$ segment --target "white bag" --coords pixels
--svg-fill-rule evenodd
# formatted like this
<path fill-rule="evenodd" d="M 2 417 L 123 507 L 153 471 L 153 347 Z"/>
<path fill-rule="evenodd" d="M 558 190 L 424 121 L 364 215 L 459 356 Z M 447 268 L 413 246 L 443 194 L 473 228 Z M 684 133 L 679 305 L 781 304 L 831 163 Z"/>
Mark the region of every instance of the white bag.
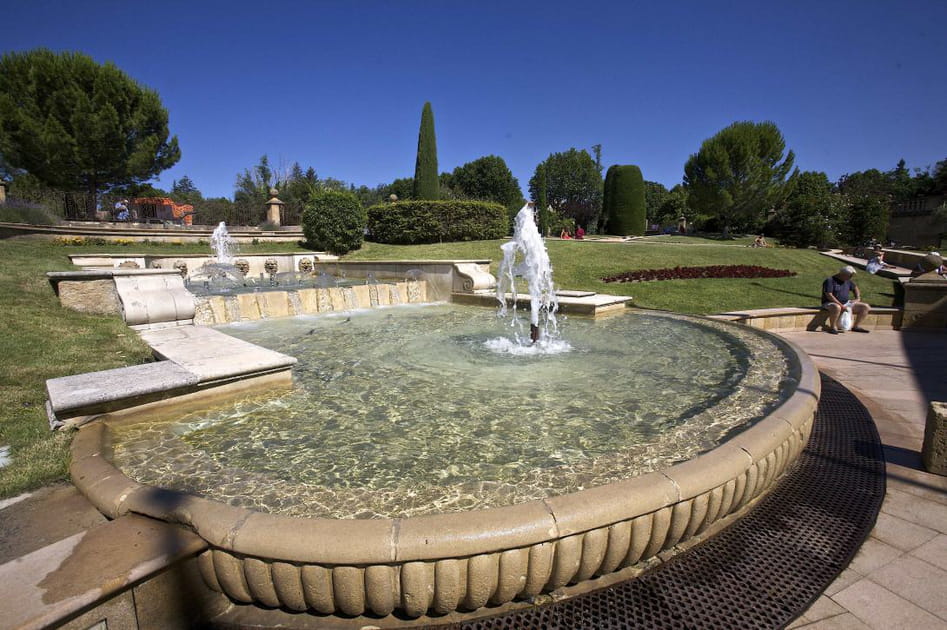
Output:
<path fill-rule="evenodd" d="M 839 318 L 838 325 L 840 330 L 845 331 L 850 331 L 853 325 L 853 319 L 850 307 L 848 310 L 843 311 Z"/>

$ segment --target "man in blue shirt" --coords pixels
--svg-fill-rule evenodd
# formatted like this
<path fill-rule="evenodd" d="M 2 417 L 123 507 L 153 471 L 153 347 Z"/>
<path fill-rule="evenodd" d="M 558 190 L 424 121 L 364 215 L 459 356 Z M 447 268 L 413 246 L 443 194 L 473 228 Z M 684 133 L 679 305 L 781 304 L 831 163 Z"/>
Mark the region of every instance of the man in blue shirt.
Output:
<path fill-rule="evenodd" d="M 870 306 L 866 303 L 860 301 L 860 292 L 857 286 L 852 280 L 857 270 L 850 266 L 845 266 L 840 269 L 838 273 L 826 279 L 823 284 L 823 294 L 822 298 L 823 306 L 829 313 L 829 326 L 827 330 L 831 334 L 839 334 L 838 322 L 842 313 L 850 310 L 854 318 L 852 332 L 869 333 L 867 329 L 860 327 L 861 323 L 870 310 Z M 851 299 L 850 295 L 854 295 L 854 300 Z"/>

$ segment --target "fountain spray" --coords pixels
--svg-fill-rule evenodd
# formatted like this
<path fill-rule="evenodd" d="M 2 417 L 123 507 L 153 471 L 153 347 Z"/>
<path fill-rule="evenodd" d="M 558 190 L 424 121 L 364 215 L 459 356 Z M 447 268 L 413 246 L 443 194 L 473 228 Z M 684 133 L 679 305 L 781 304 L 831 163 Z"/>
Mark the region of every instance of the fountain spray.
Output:
<path fill-rule="evenodd" d="M 497 298 L 500 303 L 500 317 L 506 316 L 507 310 L 506 293 L 512 294 L 513 315 L 511 325 L 516 326 L 517 292 L 515 282 L 515 277 L 523 277 L 527 283 L 530 299 L 530 343 L 558 338 L 556 315 L 558 303 L 552 279 L 552 270 L 545 244 L 536 226 L 534 215 L 534 204 L 530 201 L 519 211 L 515 219 L 514 235 L 511 241 L 501 246 L 504 256 L 500 266 L 497 287 Z"/>
<path fill-rule="evenodd" d="M 229 234 L 225 222 L 221 221 L 214 230 L 211 237 L 210 242 L 211 247 L 215 254 L 217 263 L 226 264 L 232 264 L 232 259 L 235 252 L 235 241 Z"/>

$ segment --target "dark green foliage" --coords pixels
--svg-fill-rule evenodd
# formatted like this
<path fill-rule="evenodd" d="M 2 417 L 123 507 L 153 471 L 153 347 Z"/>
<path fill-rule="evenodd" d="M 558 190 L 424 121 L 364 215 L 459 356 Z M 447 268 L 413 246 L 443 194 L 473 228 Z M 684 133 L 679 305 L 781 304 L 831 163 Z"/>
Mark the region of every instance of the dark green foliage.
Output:
<path fill-rule="evenodd" d="M 844 215 L 845 221 L 840 231 L 844 241 L 853 245 L 865 243 L 872 239 L 882 240 L 885 236 L 890 212 L 890 204 L 885 198 L 878 196 L 851 194 L 843 196 L 845 205 Z"/>
<path fill-rule="evenodd" d="M 382 201 L 388 201 L 391 194 L 396 195 L 398 201 L 405 201 L 413 198 L 414 182 L 414 178 L 407 177 L 395 179 L 391 184 L 383 186 L 383 197 Z"/>
<path fill-rule="evenodd" d="M 667 188 L 661 183 L 644 180 L 647 223 L 649 224 L 660 223 L 662 208 L 668 200 L 669 192 Z"/>
<path fill-rule="evenodd" d="M 0 60 L 0 152 L 11 167 L 25 170 L 50 187 L 68 190 L 81 189 L 90 192 L 93 202 L 88 209 L 90 216 L 95 212 L 94 198 L 98 192 L 117 186 L 147 181 L 180 160 L 177 137 L 169 138 L 168 115 L 156 92 L 143 87 L 110 63 L 100 65 L 86 55 L 72 52 L 57 53 L 43 48 L 24 53 L 7 53 Z"/>
<path fill-rule="evenodd" d="M 639 166 L 631 165 L 612 165 L 606 175 L 604 197 L 605 203 L 606 229 L 608 233 L 620 235 L 643 235 L 645 230 L 646 216 L 645 185 Z"/>
<path fill-rule="evenodd" d="M 195 204 L 204 199 L 200 191 L 188 176 L 184 175 L 180 180 L 173 180 L 171 189 L 171 193 L 174 200 L 179 203 Z"/>
<path fill-rule="evenodd" d="M 894 183 L 889 175 L 876 169 L 867 170 L 843 175 L 838 181 L 838 189 L 842 194 L 863 197 L 882 197 L 891 201 L 894 197 Z"/>
<path fill-rule="evenodd" d="M 435 200 L 439 198 L 439 185 L 436 142 L 433 113 L 430 102 L 426 102 L 423 108 L 419 134 L 413 192 L 413 199 Z"/>
<path fill-rule="evenodd" d="M 668 192 L 667 196 L 659 209 L 657 219 L 657 223 L 662 224 L 677 224 L 681 216 L 685 217 L 689 222 L 693 222 L 696 218 L 693 212 L 688 205 L 688 195 L 687 190 L 683 185 L 677 184 Z"/>
<path fill-rule="evenodd" d="M 458 198 L 496 202 L 506 207 L 512 224 L 512 219 L 523 205 L 524 201 L 519 183 L 501 157 L 489 155 L 455 168 L 446 182 Z M 445 182 L 442 175 L 442 187 Z"/>
<path fill-rule="evenodd" d="M 463 200 L 446 200 L 438 201 L 414 200 L 394 203 L 379 204 L 368 209 L 369 238 L 372 242 L 391 244 L 418 244 L 442 242 L 496 239 L 509 235 L 507 210 L 498 203 Z"/>
<path fill-rule="evenodd" d="M 614 207 L 615 193 L 615 179 L 619 165 L 612 165 L 607 171 L 604 179 L 603 194 L 603 213 L 605 216 L 605 229 L 607 233 L 611 228 L 609 217 L 609 212 Z"/>
<path fill-rule="evenodd" d="M 275 177 L 268 160 L 268 156 L 264 154 L 256 165 L 237 174 L 235 184 L 234 195 L 235 217 L 241 225 L 257 225 L 265 219 L 266 213 L 265 203 L 269 197 L 269 190 L 282 183 Z"/>
<path fill-rule="evenodd" d="M 215 225 L 222 221 L 226 222 L 229 225 L 235 225 L 239 224 L 235 216 L 234 204 L 230 199 L 223 197 L 216 198 L 204 198 L 194 204 L 195 210 L 195 215 L 193 221 L 194 225 Z"/>
<path fill-rule="evenodd" d="M 790 191 L 791 185 L 787 180 L 792 171 L 794 154 L 790 149 L 784 159 L 785 143 L 782 135 L 774 123 L 735 122 L 704 142 L 697 153 L 690 156 L 685 166 L 684 182 L 689 194 L 689 203 L 696 212 L 715 216 L 726 232 L 731 226 L 754 231 L 764 222 L 769 210 L 782 204 Z"/>
<path fill-rule="evenodd" d="M 338 256 L 360 248 L 363 240 L 366 223 L 366 213 L 355 194 L 351 192 L 324 189 L 314 191 L 306 205 L 303 214 L 303 230 L 308 246 L 318 250 L 323 250 Z"/>
<path fill-rule="evenodd" d="M 573 219 L 590 233 L 597 230 L 602 211 L 602 177 L 597 165 L 587 151 L 573 148 L 565 152 L 552 154 L 537 167 L 529 183 L 529 190 L 532 199 L 539 201 L 543 189 L 547 197 L 547 203 L 552 206 L 553 210 Z"/>
<path fill-rule="evenodd" d="M 533 197 L 536 201 L 539 223 L 539 227 L 541 235 L 546 236 L 552 233 L 550 224 L 551 220 L 548 204 L 547 183 L 546 173 L 544 165 L 540 164 L 537 168 L 535 178 L 537 182 L 535 193 Z M 533 184 L 532 179 L 530 183 L 532 193 L 534 192 L 532 188 Z"/>
<path fill-rule="evenodd" d="M 807 171 L 796 176 L 794 186 L 785 206 L 779 210 L 766 227 L 766 234 L 779 238 L 781 244 L 799 247 L 811 246 L 824 247 L 838 245 L 840 236 L 839 231 L 843 221 L 843 209 L 842 198 L 835 192 L 825 173 Z"/>

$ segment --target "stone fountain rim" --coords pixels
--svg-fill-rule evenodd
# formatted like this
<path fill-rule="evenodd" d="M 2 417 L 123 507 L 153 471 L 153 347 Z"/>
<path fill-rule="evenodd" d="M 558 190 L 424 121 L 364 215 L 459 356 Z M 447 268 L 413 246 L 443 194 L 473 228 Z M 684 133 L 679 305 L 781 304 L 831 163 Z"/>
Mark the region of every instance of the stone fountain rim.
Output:
<path fill-rule="evenodd" d="M 800 440 L 808 435 L 820 392 L 819 374 L 810 358 L 797 345 L 764 331 L 754 330 L 788 349 L 798 368 L 799 380 L 796 390 L 775 411 L 709 452 L 659 471 L 568 494 L 502 507 L 391 519 L 338 519 L 284 516 L 249 510 L 192 494 L 138 483 L 123 474 L 111 461 L 107 415 L 81 428 L 72 445 L 71 476 L 76 486 L 106 515 L 113 518 L 132 512 L 189 527 L 214 546 L 240 554 L 279 561 L 303 563 L 372 565 L 466 557 L 552 542 L 565 537 L 602 528 L 687 501 L 741 477 L 773 453 L 795 433 Z"/>

